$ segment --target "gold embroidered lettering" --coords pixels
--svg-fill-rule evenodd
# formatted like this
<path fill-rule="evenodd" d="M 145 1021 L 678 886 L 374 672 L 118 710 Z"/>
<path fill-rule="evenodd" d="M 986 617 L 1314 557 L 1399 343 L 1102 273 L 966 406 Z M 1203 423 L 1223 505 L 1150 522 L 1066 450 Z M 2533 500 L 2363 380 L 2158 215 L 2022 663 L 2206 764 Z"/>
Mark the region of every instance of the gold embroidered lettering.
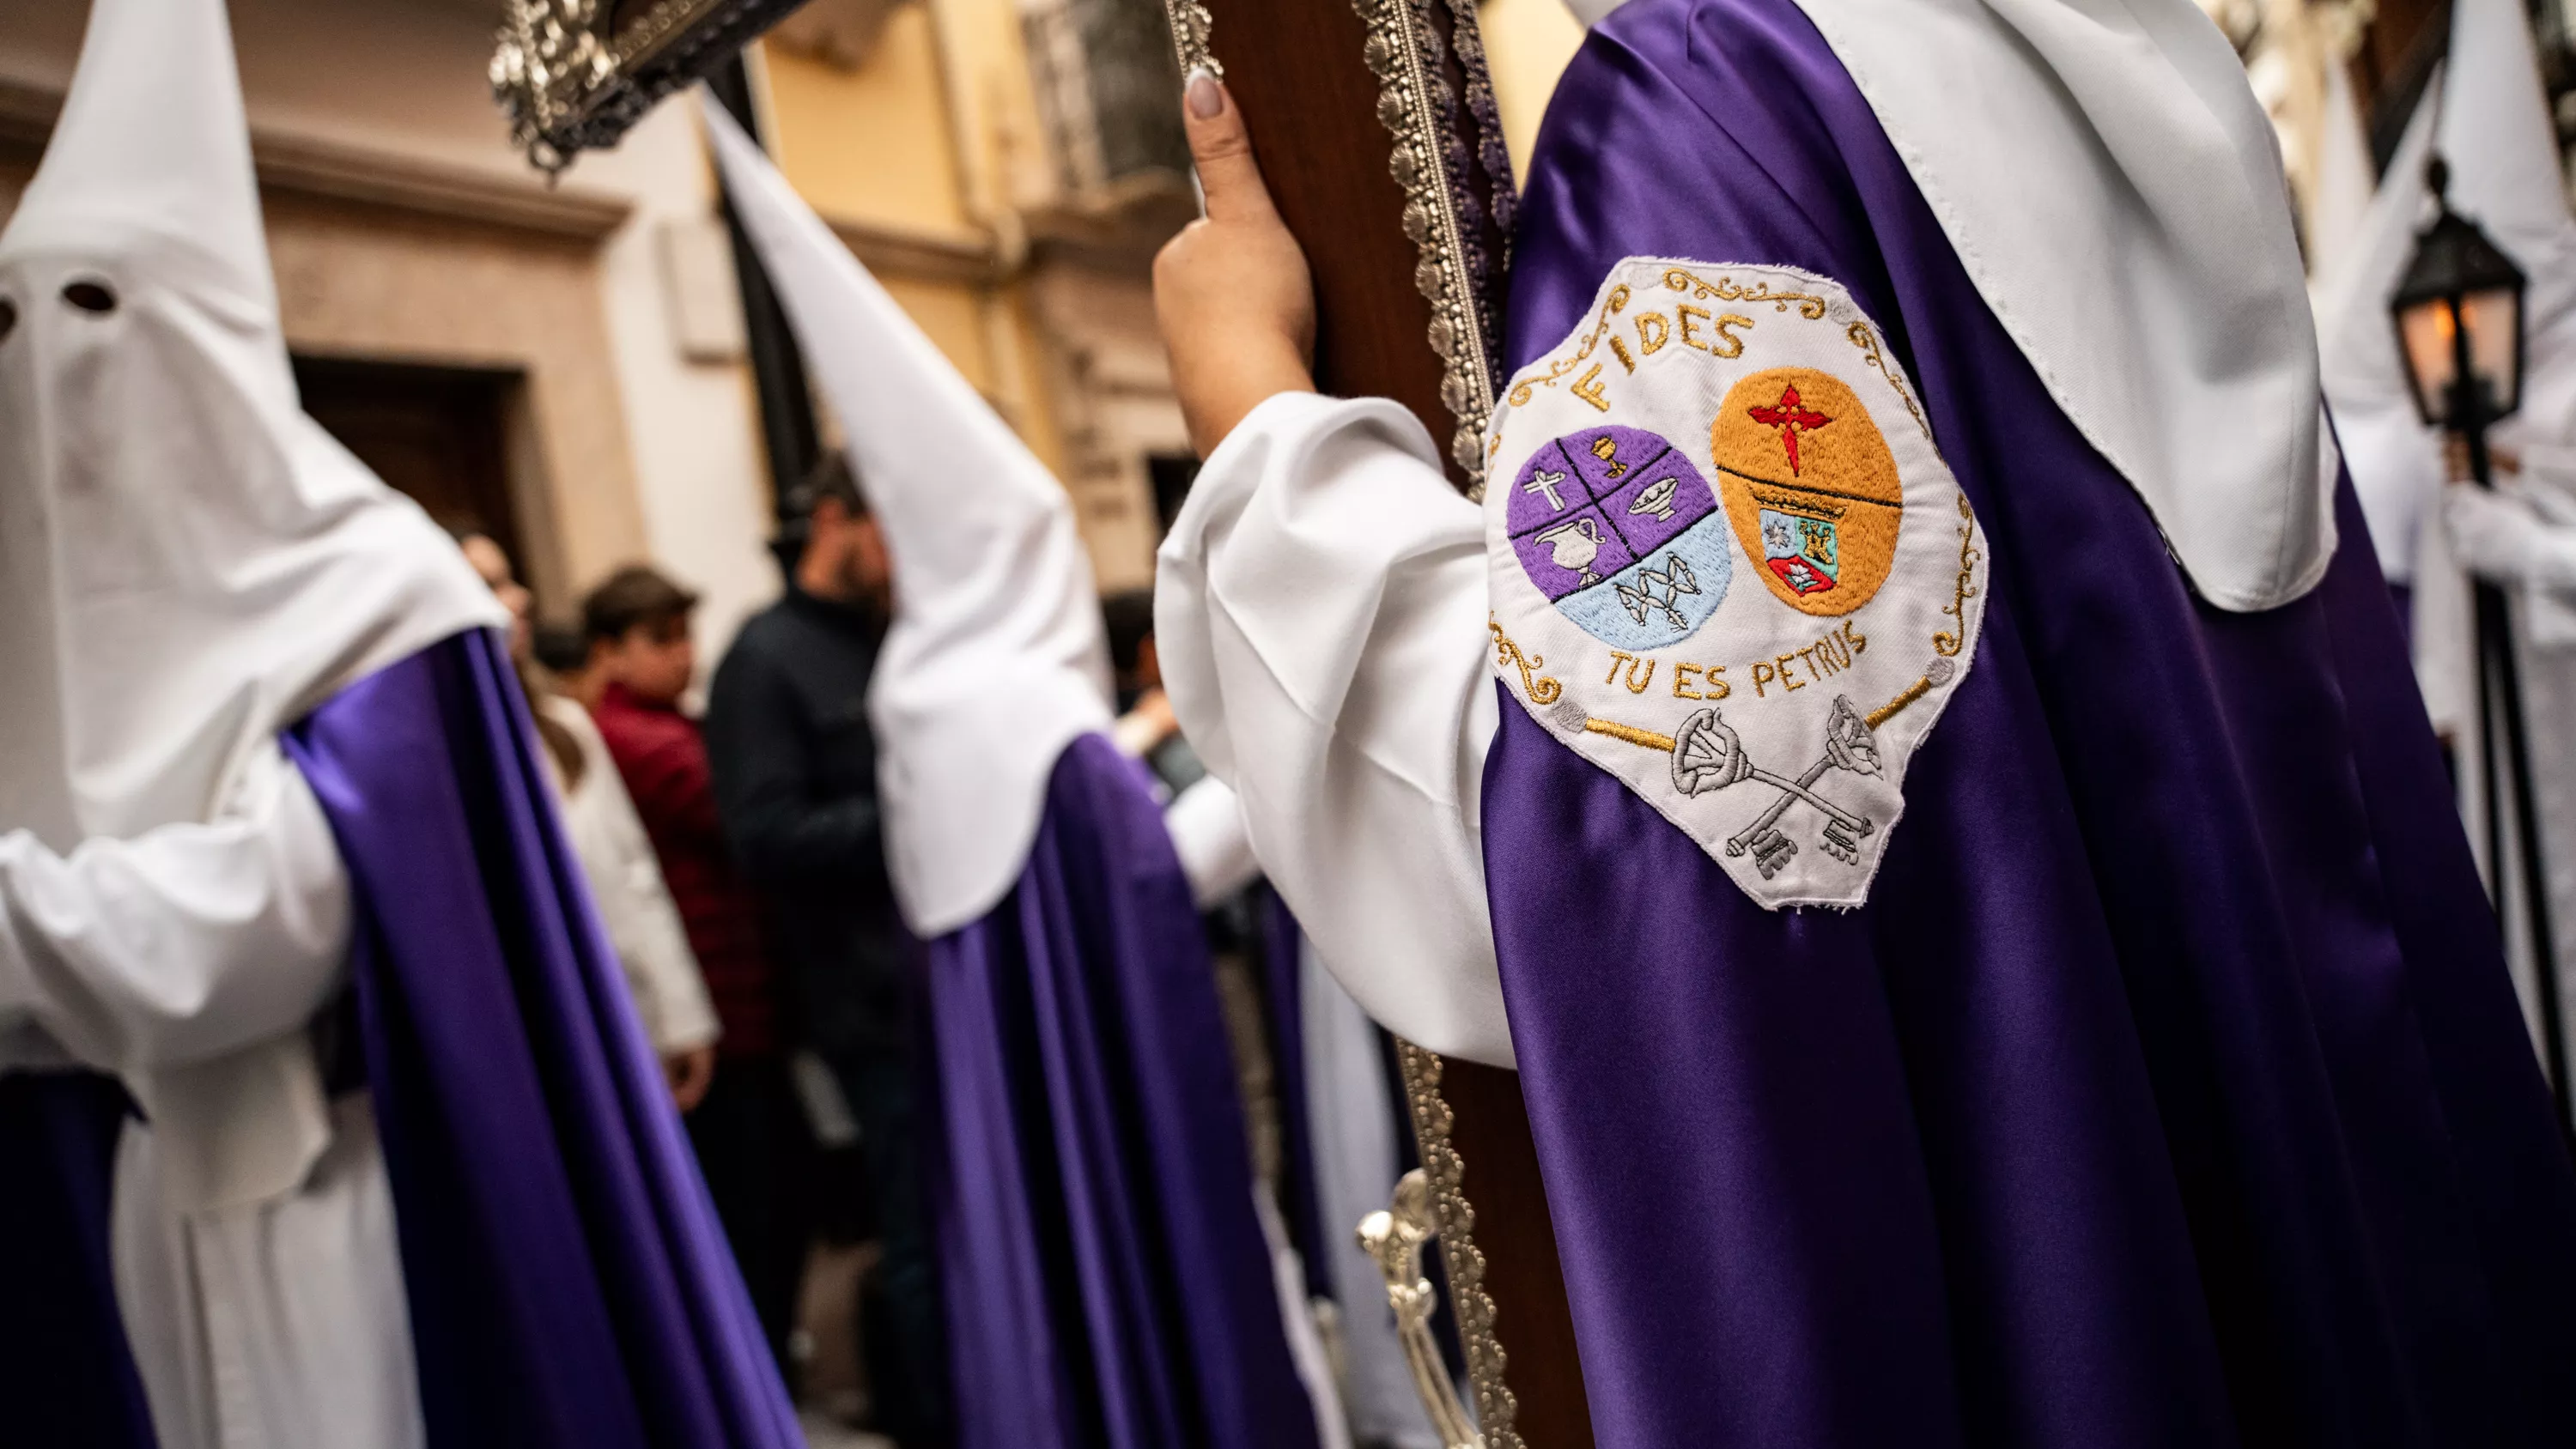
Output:
<path fill-rule="evenodd" d="M 1777 667 L 1778 677 L 1785 690 L 1790 691 L 1805 687 L 1804 683 L 1795 679 L 1791 673 L 1790 661 L 1797 656 L 1792 653 L 1783 653 L 1775 656 L 1774 662 Z"/>
<path fill-rule="evenodd" d="M 1610 411 L 1607 399 L 1597 380 L 1602 370 L 1602 364 L 1595 363 L 1571 385 L 1571 392 L 1604 413 Z"/>
<path fill-rule="evenodd" d="M 1754 319 L 1735 314 L 1724 314 L 1715 319 L 1714 327 L 1719 337 L 1709 348 L 1715 355 L 1726 358 L 1740 357 L 1744 347 L 1743 340 L 1729 331 L 1730 327 L 1753 327 Z"/>
<path fill-rule="evenodd" d="M 1631 693 L 1642 694 L 1650 686 L 1659 662 L 1651 657 L 1631 656 L 1628 661 L 1625 683 Z M 1637 666 L 1641 663 L 1645 666 L 1642 679 L 1639 674 Z"/>
<path fill-rule="evenodd" d="M 1621 662 L 1625 661 L 1633 664 L 1634 656 L 1619 650 L 1610 650 L 1610 656 L 1612 661 L 1604 682 L 1608 684 L 1616 682 Z"/>
<path fill-rule="evenodd" d="M 1841 627 L 1841 634 L 1848 643 L 1850 652 L 1854 654 L 1864 652 L 1868 641 L 1866 637 L 1857 631 L 1854 620 L 1846 620 Z"/>
<path fill-rule="evenodd" d="M 1701 671 L 1700 666 L 1677 662 L 1672 683 L 1672 692 L 1675 697 L 1696 700 L 1703 699 L 1707 697 L 1691 686 Z"/>
<path fill-rule="evenodd" d="M 1764 661 L 1754 661 L 1750 667 L 1752 680 L 1755 684 L 1758 698 L 1767 697 L 1766 684 L 1776 679 L 1777 671 L 1771 663 Z"/>
<path fill-rule="evenodd" d="M 1698 339 L 1694 333 L 1693 320 L 1707 321 L 1712 316 L 1708 310 L 1682 303 L 1676 310 L 1680 320 L 1680 340 L 1683 344 L 1705 352 L 1712 350 L 1709 344 Z"/>
<path fill-rule="evenodd" d="M 1817 649 L 1816 645 L 1802 647 L 1795 651 L 1797 656 L 1809 669 L 1811 677 L 1821 679 L 1826 671 L 1819 671 L 1810 656 Z"/>
<path fill-rule="evenodd" d="M 1667 344 L 1670 334 L 1670 326 L 1667 318 L 1657 312 L 1644 312 L 1637 319 L 1637 330 L 1640 355 L 1652 355 Z"/>
<path fill-rule="evenodd" d="M 1607 339 L 1611 350 L 1626 370 L 1632 374 L 1635 370 L 1635 363 L 1624 341 L 1615 335 Z"/>
<path fill-rule="evenodd" d="M 1727 681 L 1719 677 L 1725 673 L 1726 665 L 1706 666 L 1704 672 L 1706 677 L 1703 681 L 1703 687 L 1710 692 L 1703 693 L 1702 698 L 1713 701 L 1727 698 L 1731 693 L 1731 688 Z"/>

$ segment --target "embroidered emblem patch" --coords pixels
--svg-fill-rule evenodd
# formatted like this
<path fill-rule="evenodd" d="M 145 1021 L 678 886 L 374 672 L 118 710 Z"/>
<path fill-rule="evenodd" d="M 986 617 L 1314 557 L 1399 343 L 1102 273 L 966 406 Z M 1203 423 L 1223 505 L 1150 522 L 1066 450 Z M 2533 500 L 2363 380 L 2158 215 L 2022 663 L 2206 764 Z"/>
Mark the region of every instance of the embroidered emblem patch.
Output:
<path fill-rule="evenodd" d="M 1765 907 L 1861 904 L 1901 809 L 1904 768 L 1971 664 L 1982 615 L 1985 540 L 1876 327 L 1837 283 L 1791 270 L 1633 257 L 1612 270 L 1583 326 L 1512 381 L 1488 437 L 1490 490 L 1486 501 L 1497 672 L 1552 733 L 1657 806 Z M 1760 581 L 1729 591 L 1739 566 Z"/>
<path fill-rule="evenodd" d="M 1573 433 L 1547 442 L 1523 466 L 1505 505 L 1513 544 L 1526 575 L 1564 614 L 1596 639 L 1631 649 L 1654 649 L 1686 638 L 1707 620 L 1724 596 L 1733 570 L 1717 500 L 1702 472 L 1659 434 L 1614 424 Z"/>

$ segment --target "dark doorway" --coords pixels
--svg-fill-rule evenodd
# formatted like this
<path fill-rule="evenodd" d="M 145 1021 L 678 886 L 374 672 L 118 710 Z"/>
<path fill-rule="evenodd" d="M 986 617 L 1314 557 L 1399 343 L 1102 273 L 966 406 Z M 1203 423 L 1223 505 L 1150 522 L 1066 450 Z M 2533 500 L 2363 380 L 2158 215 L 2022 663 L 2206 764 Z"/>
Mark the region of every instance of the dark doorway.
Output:
<path fill-rule="evenodd" d="M 525 573 L 527 562 L 510 484 L 506 430 L 507 410 L 521 376 L 513 371 L 466 369 L 297 356 L 292 363 L 305 410 L 388 484 L 414 499 L 441 525 L 485 533 L 500 543 Z"/>

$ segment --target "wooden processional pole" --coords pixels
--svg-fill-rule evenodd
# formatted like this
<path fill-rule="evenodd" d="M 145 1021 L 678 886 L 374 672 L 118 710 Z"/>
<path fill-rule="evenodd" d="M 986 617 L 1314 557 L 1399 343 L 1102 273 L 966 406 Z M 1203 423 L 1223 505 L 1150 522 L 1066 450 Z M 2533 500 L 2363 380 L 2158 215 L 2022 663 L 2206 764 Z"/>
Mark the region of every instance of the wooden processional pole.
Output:
<path fill-rule="evenodd" d="M 1182 71 L 1202 65 L 1222 76 L 1243 114 L 1274 203 L 1306 252 L 1317 292 L 1317 385 L 1332 395 L 1389 397 L 1408 407 L 1447 448 L 1451 480 L 1470 497 L 1481 497 L 1486 426 L 1501 379 L 1500 320 L 1516 194 L 1471 0 L 1166 0 Z M 1594 1442 L 1555 1242 L 1517 1074 L 1398 1045 L 1428 1196 L 1474 1394 L 1478 1440 L 1489 1449 L 1589 1449 Z M 1370 1221 L 1373 1251 L 1392 1229 L 1382 1214 Z M 1394 1213 L 1400 1223 L 1411 1205 L 1401 1192 Z M 1414 1285 L 1390 1281 L 1400 1300 Z"/>

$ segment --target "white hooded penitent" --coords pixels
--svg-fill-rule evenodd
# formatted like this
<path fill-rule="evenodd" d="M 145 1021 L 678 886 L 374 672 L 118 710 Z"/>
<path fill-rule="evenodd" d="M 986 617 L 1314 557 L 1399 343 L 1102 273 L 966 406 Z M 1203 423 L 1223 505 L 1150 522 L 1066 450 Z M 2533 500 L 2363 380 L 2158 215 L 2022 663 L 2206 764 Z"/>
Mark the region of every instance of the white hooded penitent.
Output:
<path fill-rule="evenodd" d="M 2526 273 L 2523 407 L 2491 433 L 2497 443 L 2514 448 L 2565 443 L 2576 405 L 2576 220 L 2570 217 L 2549 108 L 2527 22 L 2514 0 L 2461 0 L 2455 10 L 2448 58 L 2427 88 L 2355 239 L 2326 283 L 2322 325 L 2324 380 L 2358 495 L 2388 577 L 2402 582 L 2414 577 L 2423 514 L 2444 481 L 2439 436 L 2416 414 L 2388 305 L 2433 208 L 2424 176 L 2428 155 L 2437 148 L 2451 170 L 2447 194 L 2453 209 L 2478 224 Z"/>
<path fill-rule="evenodd" d="M 97 0 L 73 85 L 42 163 L 0 239 L 0 634 L 0 826 L 30 829 L 52 849 L 210 816 L 250 750 L 346 684 L 462 629 L 503 621 L 492 597 L 421 510 L 382 484 L 301 411 L 281 333 L 228 28 L 220 0 Z"/>
<path fill-rule="evenodd" d="M 219 0 L 97 0 L 71 89 L 42 163 L 0 240 L 0 741 L 0 876 L 59 940 L 0 936 L 0 1066 L 47 1062 L 56 1048 L 125 1077 L 152 1118 L 174 1201 L 245 1202 L 290 1189 L 327 1139 L 318 1075 L 302 1027 L 343 963 L 346 884 L 316 805 L 280 755 L 276 733 L 345 685 L 461 630 L 504 622 L 499 607 L 441 532 L 301 413 L 282 339 L 228 26 Z"/>
<path fill-rule="evenodd" d="M 1069 741 L 1112 722 L 1106 648 L 1091 572 L 1062 486 L 774 169 L 731 117 L 709 98 L 704 108 L 729 197 L 780 293 L 821 392 L 842 423 L 853 468 L 887 539 L 899 602 L 869 694 L 886 811 L 889 872 L 908 927 L 925 938 L 957 929 L 989 911 L 1016 882 L 1033 841 L 1055 762 Z"/>

